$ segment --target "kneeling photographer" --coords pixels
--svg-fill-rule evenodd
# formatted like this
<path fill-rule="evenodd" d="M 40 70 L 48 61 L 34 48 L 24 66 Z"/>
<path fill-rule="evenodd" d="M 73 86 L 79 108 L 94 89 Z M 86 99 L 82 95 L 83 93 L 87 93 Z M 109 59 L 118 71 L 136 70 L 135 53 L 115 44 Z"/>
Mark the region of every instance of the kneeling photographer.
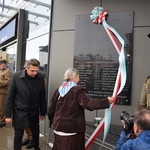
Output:
<path fill-rule="evenodd" d="M 136 111 L 134 116 L 128 116 L 130 115 L 126 112 L 123 112 L 120 117 L 121 121 L 122 121 L 124 129 L 123 130 L 120 135 L 120 137 L 116 145 L 115 150 L 150 150 L 150 110 L 146 109 L 142 109 L 137 111 Z"/>

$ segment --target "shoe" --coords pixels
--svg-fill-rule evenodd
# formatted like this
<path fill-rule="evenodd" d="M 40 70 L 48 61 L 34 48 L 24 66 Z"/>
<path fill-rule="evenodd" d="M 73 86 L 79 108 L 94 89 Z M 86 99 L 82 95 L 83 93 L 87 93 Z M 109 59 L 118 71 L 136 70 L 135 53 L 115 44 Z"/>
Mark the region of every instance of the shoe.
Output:
<path fill-rule="evenodd" d="M 28 149 L 34 148 L 33 147 L 31 139 L 28 143 L 29 144 L 25 147 Z"/>
<path fill-rule="evenodd" d="M 28 144 L 30 140 L 26 139 L 25 138 L 22 142 L 22 145 L 27 145 Z"/>
<path fill-rule="evenodd" d="M 0 122 L 0 127 L 4 127 L 5 125 L 6 124 L 1 124 Z"/>

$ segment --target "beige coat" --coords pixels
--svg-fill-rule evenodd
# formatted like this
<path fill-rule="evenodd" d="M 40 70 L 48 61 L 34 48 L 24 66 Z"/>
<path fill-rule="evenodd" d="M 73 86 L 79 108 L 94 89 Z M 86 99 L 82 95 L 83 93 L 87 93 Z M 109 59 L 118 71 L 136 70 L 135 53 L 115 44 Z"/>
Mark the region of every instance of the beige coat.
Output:
<path fill-rule="evenodd" d="M 5 71 L 0 71 L 0 95 L 6 95 L 7 93 L 7 91 L 10 79 L 12 75 L 11 71 L 8 69 L 3 70 Z"/>
<path fill-rule="evenodd" d="M 4 69 L 6 70 L 0 71 L 0 124 L 5 124 L 5 120 L 4 111 L 6 98 L 8 86 L 10 81 L 10 79 L 12 75 L 11 71 L 8 69 Z"/>

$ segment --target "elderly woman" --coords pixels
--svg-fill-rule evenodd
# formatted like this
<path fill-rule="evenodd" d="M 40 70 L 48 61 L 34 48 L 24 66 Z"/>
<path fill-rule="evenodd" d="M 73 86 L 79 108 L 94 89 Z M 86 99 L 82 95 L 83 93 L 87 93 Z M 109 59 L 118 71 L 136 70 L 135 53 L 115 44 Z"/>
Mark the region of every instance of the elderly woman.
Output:
<path fill-rule="evenodd" d="M 85 92 L 82 87 L 77 85 L 79 81 L 79 71 L 74 68 L 70 68 L 65 72 L 64 77 L 64 81 L 58 89 L 57 89 L 52 97 L 48 110 L 49 118 L 50 119 L 50 123 L 52 123 L 52 127 L 54 132 L 54 137 L 55 135 L 54 141 L 53 150 L 84 150 L 85 148 L 85 128 L 86 130 L 85 118 L 84 109 L 91 110 L 89 111 L 107 108 L 109 107 L 109 105 L 115 101 L 115 98 L 109 97 L 102 99 L 95 99 L 88 96 Z"/>

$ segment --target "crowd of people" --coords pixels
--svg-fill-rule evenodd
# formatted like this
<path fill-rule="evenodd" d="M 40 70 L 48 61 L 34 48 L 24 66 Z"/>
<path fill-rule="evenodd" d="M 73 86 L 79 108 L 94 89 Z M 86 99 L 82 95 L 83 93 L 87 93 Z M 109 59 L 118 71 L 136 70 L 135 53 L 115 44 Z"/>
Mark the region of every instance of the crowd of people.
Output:
<path fill-rule="evenodd" d="M 27 61 L 26 62 L 23 70 L 17 72 L 12 74 L 10 70 L 7 68 L 7 64 L 6 60 L 0 60 L 0 127 L 3 127 L 7 124 L 11 124 L 14 128 L 14 150 L 21 150 L 23 145 L 26 145 L 26 149 L 34 148 L 34 150 L 40 150 L 39 145 L 39 136 L 40 130 L 39 125 L 39 121 L 44 119 L 47 114 L 50 121 L 50 128 L 52 128 L 54 133 L 54 137 L 53 150 L 85 150 L 85 134 L 86 130 L 85 109 L 90 111 L 107 108 L 116 101 L 116 97 L 105 97 L 101 99 L 89 97 L 85 92 L 83 88 L 78 84 L 80 77 L 78 70 L 74 68 L 70 68 L 65 71 L 63 81 L 60 85 L 55 91 L 50 101 L 50 104 L 46 105 L 46 97 L 45 90 L 46 80 L 44 76 L 39 72 L 40 62 L 34 58 Z M 149 150 L 150 148 L 150 80 L 149 76 L 144 83 L 142 89 L 141 96 L 137 104 L 137 110 L 135 111 L 133 123 L 133 132 L 134 138 L 127 138 L 127 134 L 125 120 L 121 120 L 123 126 L 123 130 L 121 133 L 117 143 L 116 142 L 115 150 Z M 23 140 L 24 131 L 26 134 L 26 138 Z"/>

